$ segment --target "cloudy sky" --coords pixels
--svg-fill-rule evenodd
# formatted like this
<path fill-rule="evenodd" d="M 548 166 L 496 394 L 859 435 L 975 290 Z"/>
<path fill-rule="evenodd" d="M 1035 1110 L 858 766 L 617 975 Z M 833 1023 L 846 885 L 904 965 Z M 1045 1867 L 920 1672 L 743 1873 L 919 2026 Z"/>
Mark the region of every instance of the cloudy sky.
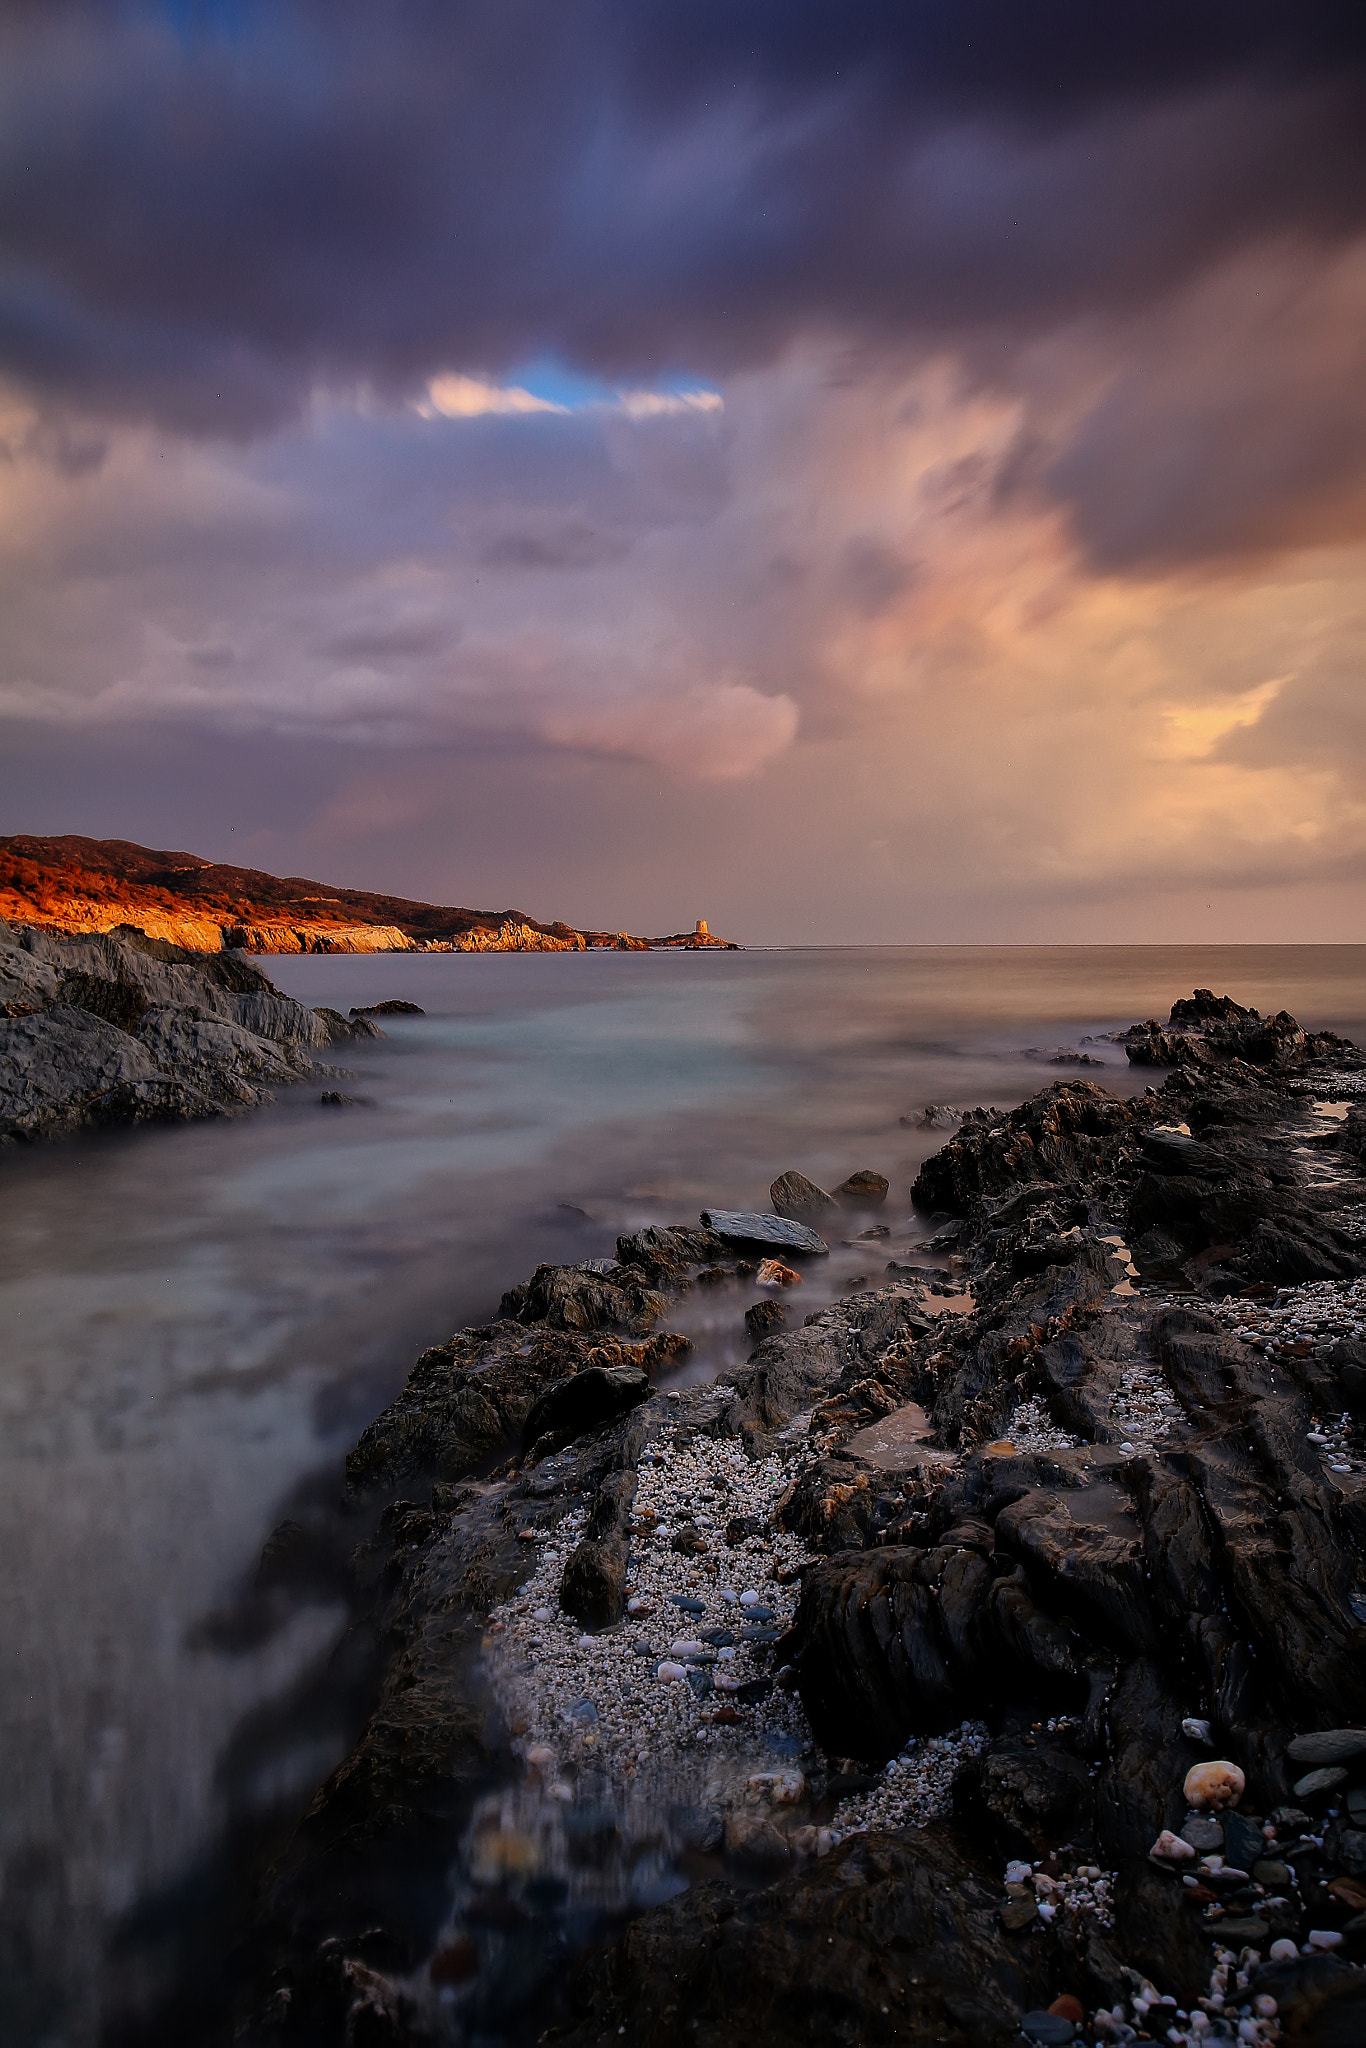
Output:
<path fill-rule="evenodd" d="M 327 880 L 616 928 L 674 931 L 697 917 L 749 941 L 1366 939 L 1366 16 L 1358 5 L 1249 0 L 203 0 L 0 0 L 0 830 L 114 835 Z"/>

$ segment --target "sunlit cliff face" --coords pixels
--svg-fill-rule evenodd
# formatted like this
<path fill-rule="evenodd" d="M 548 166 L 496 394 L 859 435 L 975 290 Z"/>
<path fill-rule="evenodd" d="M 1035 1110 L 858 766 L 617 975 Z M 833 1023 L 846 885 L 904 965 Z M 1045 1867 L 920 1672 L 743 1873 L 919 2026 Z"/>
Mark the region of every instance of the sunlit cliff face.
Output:
<path fill-rule="evenodd" d="M 289 871 L 609 925 L 669 929 L 697 913 L 747 939 L 1357 938 L 1366 835 L 1360 681 L 1366 649 L 1366 202 L 1357 51 L 1314 42 L 1197 51 L 1148 13 L 1172 60 L 1124 91 L 1122 36 L 1058 83 L 1045 54 L 1014 83 L 940 48 L 935 89 L 916 74 L 916 9 L 884 44 L 770 48 L 761 7 L 747 54 L 704 9 L 685 44 L 694 76 L 638 70 L 613 9 L 590 11 L 582 44 L 518 64 L 498 17 L 396 9 L 383 44 L 360 13 L 245 7 L 12 17 L 6 90 L 27 147 L 27 198 L 7 201 L 0 485 L 0 684 L 6 829 L 116 834 Z M 270 54 L 274 111 L 238 88 Z M 455 114 L 430 88 L 459 74 Z M 669 10 L 640 11 L 667 44 Z"/>

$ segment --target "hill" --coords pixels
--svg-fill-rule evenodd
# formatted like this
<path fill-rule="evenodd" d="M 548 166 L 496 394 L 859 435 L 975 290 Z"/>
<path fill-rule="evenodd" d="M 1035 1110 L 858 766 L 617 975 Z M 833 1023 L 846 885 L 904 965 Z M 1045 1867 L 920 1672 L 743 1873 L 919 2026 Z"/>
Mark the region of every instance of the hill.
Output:
<path fill-rule="evenodd" d="M 703 920 L 693 933 L 650 939 L 537 921 L 519 910 L 485 911 L 438 905 L 210 861 L 186 852 L 152 850 L 123 840 L 16 835 L 0 838 L 0 920 L 71 935 L 109 932 L 127 924 L 156 939 L 207 953 L 234 946 L 257 954 L 400 951 L 561 951 L 606 948 L 645 950 L 656 947 L 736 949 L 710 936 Z"/>

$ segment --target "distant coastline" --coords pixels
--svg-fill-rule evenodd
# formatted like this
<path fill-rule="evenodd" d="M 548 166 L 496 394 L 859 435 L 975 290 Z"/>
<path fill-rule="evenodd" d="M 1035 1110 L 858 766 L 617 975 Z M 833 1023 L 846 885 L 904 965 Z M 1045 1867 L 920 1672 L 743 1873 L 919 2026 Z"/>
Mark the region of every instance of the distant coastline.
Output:
<path fill-rule="evenodd" d="M 0 838 L 0 920 L 67 936 L 91 936 L 132 928 L 147 938 L 203 954 L 239 949 L 254 954 L 422 952 L 570 952 L 592 950 L 740 950 L 734 942 L 713 937 L 704 918 L 689 932 L 651 938 L 538 921 L 520 910 L 480 911 L 349 889 L 210 861 L 191 853 L 155 850 L 122 840 L 17 835 Z"/>

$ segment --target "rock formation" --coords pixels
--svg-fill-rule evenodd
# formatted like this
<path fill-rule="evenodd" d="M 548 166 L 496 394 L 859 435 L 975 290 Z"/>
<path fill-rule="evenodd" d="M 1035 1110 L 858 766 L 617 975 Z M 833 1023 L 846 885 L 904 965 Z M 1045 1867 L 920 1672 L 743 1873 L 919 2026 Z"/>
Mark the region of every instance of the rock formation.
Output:
<path fill-rule="evenodd" d="M 756 1347 L 718 1386 L 650 1391 L 668 1339 L 644 1334 L 678 1292 L 791 1222 L 708 1211 L 705 1229 L 653 1230 L 618 1241 L 616 1260 L 544 1269 L 505 1299 L 500 1321 L 429 1353 L 347 1463 L 351 1499 L 389 1503 L 357 1561 L 359 1603 L 383 1656 L 376 1711 L 268 1874 L 238 2040 L 261 2043 L 547 2037 L 585 2048 L 618 2042 L 991 2044 L 1127 2041 L 1332 2044 L 1359 2039 L 1366 1990 L 1366 1235 L 1360 1117 L 1326 1119 L 1313 1104 L 1361 1096 L 1366 1065 L 1357 1049 L 1197 997 L 1156 1034 L 1182 1062 L 1148 1093 L 1122 1100 L 1089 1082 L 1060 1081 L 1012 1112 L 973 1111 L 916 1182 L 971 1291 L 959 1314 L 938 1314 L 928 1289 L 900 1278 L 784 1329 L 752 1316 Z M 549 1786 L 561 1867 L 503 1819 L 563 1764 L 498 1721 L 483 1660 L 543 1555 L 573 1627 L 554 1641 L 605 1699 L 619 1629 L 667 1591 L 680 1637 L 649 1677 L 687 1737 L 660 1770 L 736 1740 L 771 1699 L 794 1690 L 814 1739 L 803 1755 L 631 1822 L 628 1791 L 662 1717 L 629 1688 L 621 1779 L 608 1776 L 610 1726 L 587 1693 L 561 1717 L 578 1778 Z M 622 1918 L 591 1906 L 599 1868 L 629 1875 L 664 1842 L 695 1879 L 686 1894 Z M 861 1798 L 870 1813 L 970 1723 L 944 1798 L 919 1826 L 846 1821 Z M 671 1571 L 705 1586 L 709 1555 L 716 1585 L 767 1569 L 775 1600 L 726 1591 L 735 1625 L 708 1628 Z M 872 1425 L 908 1416 L 910 1453 L 892 1467 L 867 1454 Z M 681 1469 L 672 1531 L 641 1497 L 669 1459 Z M 737 1475 L 781 1471 L 787 1483 L 764 1496 Z M 720 1533 L 727 1485 L 721 1473 L 749 1504 Z M 773 1610 L 795 1582 L 790 1626 Z"/>
<path fill-rule="evenodd" d="M 315 1054 L 342 1043 L 384 1035 L 368 1019 L 308 1008 L 279 993 L 239 952 L 193 955 L 138 934 L 61 939 L 30 927 L 0 926 L 0 1143 L 59 1137 L 86 1126 L 177 1120 L 241 1111 L 273 1099 L 273 1089 L 316 1073 Z"/>

